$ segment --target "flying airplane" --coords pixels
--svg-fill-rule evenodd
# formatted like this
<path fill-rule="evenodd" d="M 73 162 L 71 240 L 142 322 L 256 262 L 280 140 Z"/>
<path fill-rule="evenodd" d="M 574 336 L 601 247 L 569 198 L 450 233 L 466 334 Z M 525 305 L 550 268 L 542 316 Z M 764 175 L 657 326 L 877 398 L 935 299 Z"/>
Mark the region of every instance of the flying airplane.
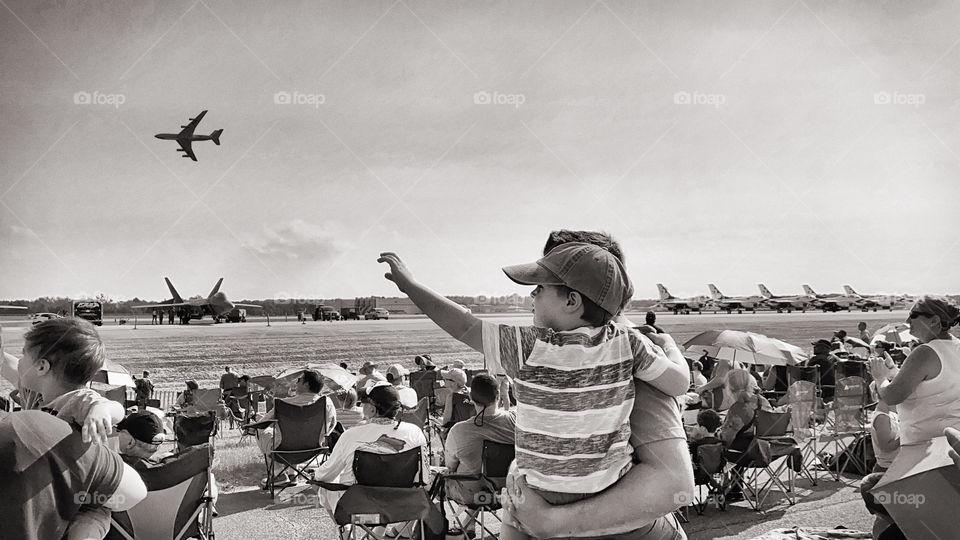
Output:
<path fill-rule="evenodd" d="M 860 306 L 864 309 L 872 308 L 874 312 L 879 308 L 885 308 L 892 312 L 895 303 L 899 301 L 900 297 L 893 295 L 861 295 L 857 293 L 848 285 L 844 285 L 844 290 L 847 295 L 853 296 L 861 298 L 863 302 Z"/>
<path fill-rule="evenodd" d="M 727 311 L 728 314 L 735 310 L 740 313 L 745 309 L 755 312 L 757 306 L 762 303 L 763 298 L 759 296 L 748 296 L 732 297 L 724 296 L 714 284 L 710 283 L 708 285 L 713 303 L 720 309 Z"/>
<path fill-rule="evenodd" d="M 155 135 L 156 138 L 164 140 L 176 140 L 181 147 L 177 150 L 184 153 L 183 157 L 188 157 L 194 161 L 198 161 L 192 150 L 192 141 L 199 141 L 212 140 L 216 145 L 220 145 L 219 137 L 223 130 L 218 128 L 209 135 L 193 135 L 197 126 L 207 112 L 207 110 L 203 110 L 197 117 L 190 119 L 189 125 L 181 125 L 182 130 L 178 134 L 162 133 Z"/>
<path fill-rule="evenodd" d="M 785 309 L 789 314 L 793 309 L 798 309 L 805 312 L 807 306 L 812 303 L 813 297 L 808 295 L 786 296 L 780 296 L 772 294 L 763 283 L 758 285 L 761 294 L 764 298 L 763 303 L 771 308 L 776 309 L 779 314 Z"/>
<path fill-rule="evenodd" d="M 811 305 L 824 311 L 836 311 L 845 310 L 850 311 L 852 307 L 861 308 L 862 299 L 851 295 L 835 293 L 823 294 L 818 294 L 808 285 L 804 283 L 803 288 L 805 293 L 813 298 Z"/>
<path fill-rule="evenodd" d="M 201 319 L 206 315 L 210 315 L 217 322 L 236 307 L 245 308 L 262 308 L 262 306 L 249 304 L 237 304 L 230 301 L 223 292 L 218 292 L 223 280 L 222 276 L 206 298 L 191 299 L 184 301 L 166 276 L 164 279 L 173 297 L 172 299 L 156 304 L 132 306 L 134 308 L 183 308 L 181 319 L 181 324 L 188 324 L 191 319 Z"/>
<path fill-rule="evenodd" d="M 660 298 L 657 305 L 674 312 L 676 314 L 682 311 L 688 312 L 693 311 L 701 312 L 705 304 L 701 297 L 679 298 L 672 296 L 663 284 L 657 283 Z"/>

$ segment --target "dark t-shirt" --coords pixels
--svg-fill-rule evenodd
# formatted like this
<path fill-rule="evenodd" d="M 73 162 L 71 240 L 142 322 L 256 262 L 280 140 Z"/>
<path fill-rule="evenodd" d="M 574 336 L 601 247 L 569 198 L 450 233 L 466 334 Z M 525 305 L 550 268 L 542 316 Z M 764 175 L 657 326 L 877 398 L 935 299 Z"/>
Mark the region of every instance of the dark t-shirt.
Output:
<path fill-rule="evenodd" d="M 44 540 L 60 538 L 83 505 L 101 506 L 118 489 L 123 471 L 123 463 L 119 455 L 102 445 L 82 442 L 81 434 L 64 421 L 42 411 L 20 411 L 0 417 L 0 523 L 0 539 Z"/>
<path fill-rule="evenodd" d="M 237 386 L 238 380 L 237 376 L 231 372 L 229 373 L 225 373 L 221 376 L 220 383 L 220 388 L 224 390 L 229 390 L 234 388 Z"/>

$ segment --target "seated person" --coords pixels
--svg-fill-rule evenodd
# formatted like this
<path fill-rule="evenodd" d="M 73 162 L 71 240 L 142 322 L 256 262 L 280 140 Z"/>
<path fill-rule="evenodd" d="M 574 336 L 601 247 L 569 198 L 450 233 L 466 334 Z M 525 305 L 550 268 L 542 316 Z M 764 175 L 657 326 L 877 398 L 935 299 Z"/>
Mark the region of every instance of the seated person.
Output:
<path fill-rule="evenodd" d="M 840 360 L 836 355 L 831 352 L 831 342 L 823 339 L 812 343 L 814 355 L 804 363 L 804 366 L 810 367 L 815 366 L 819 367 L 819 384 L 821 388 L 823 400 L 828 402 L 833 400 L 835 381 L 835 366 Z"/>
<path fill-rule="evenodd" d="M 691 387 L 696 388 L 701 387 L 706 385 L 708 381 L 705 377 L 702 372 L 703 366 L 699 361 L 693 361 L 691 365 Z"/>
<path fill-rule="evenodd" d="M 278 398 L 282 401 L 299 406 L 309 405 L 327 397 L 319 394 L 323 387 L 323 380 L 319 373 L 312 371 L 304 371 L 296 381 L 296 393 L 293 397 Z M 280 445 L 282 441 L 282 434 L 277 424 L 257 431 L 257 438 L 259 447 L 264 456 L 269 456 L 273 449 Z M 330 399 L 326 399 L 325 425 L 317 444 L 321 446 L 324 442 L 324 437 L 332 431 L 337 421 L 336 410 L 333 403 Z M 274 476 L 274 484 L 289 484 L 292 480 L 284 473 Z M 275 418 L 276 409 L 272 409 L 261 418 L 260 422 L 264 422 Z M 261 489 L 266 489 L 269 480 L 265 477 L 260 483 Z M 273 474 L 272 470 L 267 474 Z"/>
<path fill-rule="evenodd" d="M 356 483 L 353 468 L 354 455 L 357 450 L 383 454 L 403 452 L 415 447 L 421 447 L 422 470 L 425 478 L 428 471 L 426 441 L 422 430 L 413 424 L 396 420 L 402 409 L 396 388 L 385 382 L 380 382 L 361 392 L 360 397 L 365 416 L 371 419 L 367 423 L 356 426 L 344 432 L 328 458 L 314 473 L 314 479 L 318 481 L 351 485 Z M 318 494 L 321 504 L 333 519 L 336 506 L 344 492 L 340 491 L 331 491 L 319 488 Z"/>
<path fill-rule="evenodd" d="M 457 412 L 458 406 L 469 397 L 469 390 L 466 385 L 466 373 L 461 369 L 457 368 L 453 368 L 442 372 L 446 392 L 443 400 L 444 404 L 441 425 L 448 428 L 457 422 L 465 420 Z"/>
<path fill-rule="evenodd" d="M 875 498 L 870 492 L 882 479 L 883 475 L 890 466 L 899 452 L 900 444 L 900 436 L 899 421 L 895 406 L 890 405 L 882 400 L 878 400 L 876 410 L 869 429 L 871 437 L 871 441 L 876 459 L 876 463 L 871 474 L 864 477 L 860 485 L 860 492 L 868 511 L 875 516 L 872 532 L 873 538 L 883 538 L 894 537 L 899 530 L 893 519 L 882 505 L 878 503 Z M 870 386 L 872 396 L 876 398 L 876 383 L 872 382 Z M 903 537 L 901 532 L 899 538 Z"/>
<path fill-rule="evenodd" d="M 500 385 L 496 379 L 487 374 L 478 374 L 473 379 L 470 392 L 477 413 L 472 420 L 458 423 L 451 428 L 445 443 L 445 465 L 450 473 L 477 474 L 482 470 L 482 449 L 484 440 L 514 445 L 516 426 L 516 412 L 499 408 Z M 474 500 L 472 493 L 459 493 L 460 483 L 449 483 L 447 495 L 455 500 L 470 502 Z M 463 525 L 469 536 L 478 511 L 467 510 L 468 518 Z"/>
<path fill-rule="evenodd" d="M 401 364 L 393 364 L 387 368 L 386 380 L 397 388 L 403 408 L 411 409 L 416 408 L 418 403 L 418 397 L 416 391 L 404 383 L 404 379 L 409 373 Z"/>
<path fill-rule="evenodd" d="M 697 426 L 688 433 L 688 438 L 690 442 L 700 441 L 709 438 L 715 438 L 717 434 L 717 430 L 721 424 L 721 419 L 718 413 L 711 409 L 702 409 L 697 416 Z"/>
<path fill-rule="evenodd" d="M 152 412 L 142 410 L 130 414 L 116 425 L 121 458 L 135 469 L 139 470 L 147 468 L 158 463 L 161 456 L 156 456 L 160 446 L 165 441 L 162 419 Z"/>
<path fill-rule="evenodd" d="M 28 410 L 0 415 L 0 484 L 3 488 L 3 502 L 0 506 L 0 520 L 3 530 L 17 538 L 29 540 L 102 538 L 108 530 L 92 517 L 103 515 L 109 524 L 109 512 L 129 510 L 146 496 L 146 488 L 136 471 L 122 461 L 119 455 L 98 443 L 83 442 L 81 432 L 61 419 L 41 411 Z"/>
<path fill-rule="evenodd" d="M 358 391 L 365 388 L 374 382 L 386 381 L 386 377 L 377 369 L 377 365 L 367 360 L 361 367 L 358 372 L 359 376 L 356 385 Z"/>
<path fill-rule="evenodd" d="M 728 448 L 743 427 L 751 423 L 758 408 L 771 412 L 772 408 L 767 400 L 759 394 L 759 388 L 754 377 L 746 369 L 734 369 L 727 374 L 727 389 L 735 400 L 727 412 L 725 419 L 718 432 L 719 437 Z"/>
<path fill-rule="evenodd" d="M 425 354 L 416 356 L 414 361 L 421 371 L 433 370 L 437 369 L 435 365 L 432 361 L 430 354 Z"/>
<path fill-rule="evenodd" d="M 195 405 L 195 391 L 199 390 L 199 386 L 197 382 L 193 380 L 186 380 L 185 383 L 186 389 L 176 398 L 175 407 L 183 411 L 187 410 Z"/>
<path fill-rule="evenodd" d="M 364 421 L 363 413 L 363 409 L 357 405 L 358 401 L 357 391 L 351 388 L 338 396 L 339 398 L 336 409 L 337 419 L 343 429 L 346 430 L 358 425 Z"/>
<path fill-rule="evenodd" d="M 719 411 L 727 410 L 733 404 L 734 400 L 733 396 L 727 391 L 726 380 L 727 374 L 733 369 L 742 367 L 740 363 L 725 359 L 717 359 L 712 372 L 712 378 L 704 385 L 697 387 L 694 391 L 702 396 L 704 402 L 707 407 Z"/>

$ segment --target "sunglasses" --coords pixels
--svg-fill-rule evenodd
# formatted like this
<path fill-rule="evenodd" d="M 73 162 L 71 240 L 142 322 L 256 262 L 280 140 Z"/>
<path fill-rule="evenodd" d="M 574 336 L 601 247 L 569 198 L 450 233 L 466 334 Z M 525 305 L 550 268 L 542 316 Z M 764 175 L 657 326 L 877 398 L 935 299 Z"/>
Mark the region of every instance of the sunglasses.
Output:
<path fill-rule="evenodd" d="M 912 320 L 922 316 L 923 317 L 933 317 L 934 315 L 935 314 L 925 312 L 913 311 L 911 311 L 908 318 Z"/>

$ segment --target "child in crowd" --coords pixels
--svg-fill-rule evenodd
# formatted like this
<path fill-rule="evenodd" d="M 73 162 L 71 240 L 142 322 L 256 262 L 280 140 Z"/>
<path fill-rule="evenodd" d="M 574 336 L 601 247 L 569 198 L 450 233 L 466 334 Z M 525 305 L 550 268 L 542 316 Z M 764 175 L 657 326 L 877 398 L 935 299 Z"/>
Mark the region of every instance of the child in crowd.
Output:
<path fill-rule="evenodd" d="M 692 442 L 698 441 L 709 438 L 715 438 L 717 430 L 720 426 L 722 422 L 720 416 L 715 410 L 709 409 L 702 409 L 697 416 L 697 426 L 692 429 L 688 434 L 688 439 Z"/>
<path fill-rule="evenodd" d="M 528 483 L 552 504 L 563 504 L 592 496 L 613 484 L 632 467 L 629 417 L 634 401 L 634 376 L 671 396 L 682 396 L 689 386 L 689 374 L 679 350 L 669 337 L 657 339 L 667 347 L 667 352 L 634 329 L 612 321 L 632 295 L 633 290 L 622 263 L 606 249 L 590 244 L 572 242 L 556 247 L 537 262 L 503 268 L 508 277 L 519 284 L 533 285 L 534 326 L 514 326 L 482 321 L 451 301 L 417 282 L 397 255 L 385 252 L 377 261 L 391 265 L 387 275 L 420 309 L 449 334 L 484 354 L 490 374 L 505 373 L 516 385 L 517 408 L 516 473 L 525 475 Z M 503 539 L 526 538 L 517 528 L 505 523 L 501 533 Z"/>
<path fill-rule="evenodd" d="M 24 410 L 41 409 L 81 428 L 83 441 L 104 444 L 114 425 L 125 417 L 122 404 L 108 400 L 87 386 L 94 376 L 102 367 L 105 356 L 103 345 L 95 327 L 87 320 L 76 318 L 50 319 L 34 326 L 24 336 L 25 341 L 20 360 L 2 351 L 2 331 L 0 331 L 0 353 L 2 357 L 2 376 L 16 387 Z M 109 528 L 110 512 L 100 506 L 91 505 L 84 508 L 74 520 L 64 538 L 104 538 Z"/>
<path fill-rule="evenodd" d="M 691 387 L 695 388 L 700 387 L 706 385 L 708 381 L 705 377 L 702 372 L 703 366 L 699 361 L 693 361 L 691 367 Z"/>

